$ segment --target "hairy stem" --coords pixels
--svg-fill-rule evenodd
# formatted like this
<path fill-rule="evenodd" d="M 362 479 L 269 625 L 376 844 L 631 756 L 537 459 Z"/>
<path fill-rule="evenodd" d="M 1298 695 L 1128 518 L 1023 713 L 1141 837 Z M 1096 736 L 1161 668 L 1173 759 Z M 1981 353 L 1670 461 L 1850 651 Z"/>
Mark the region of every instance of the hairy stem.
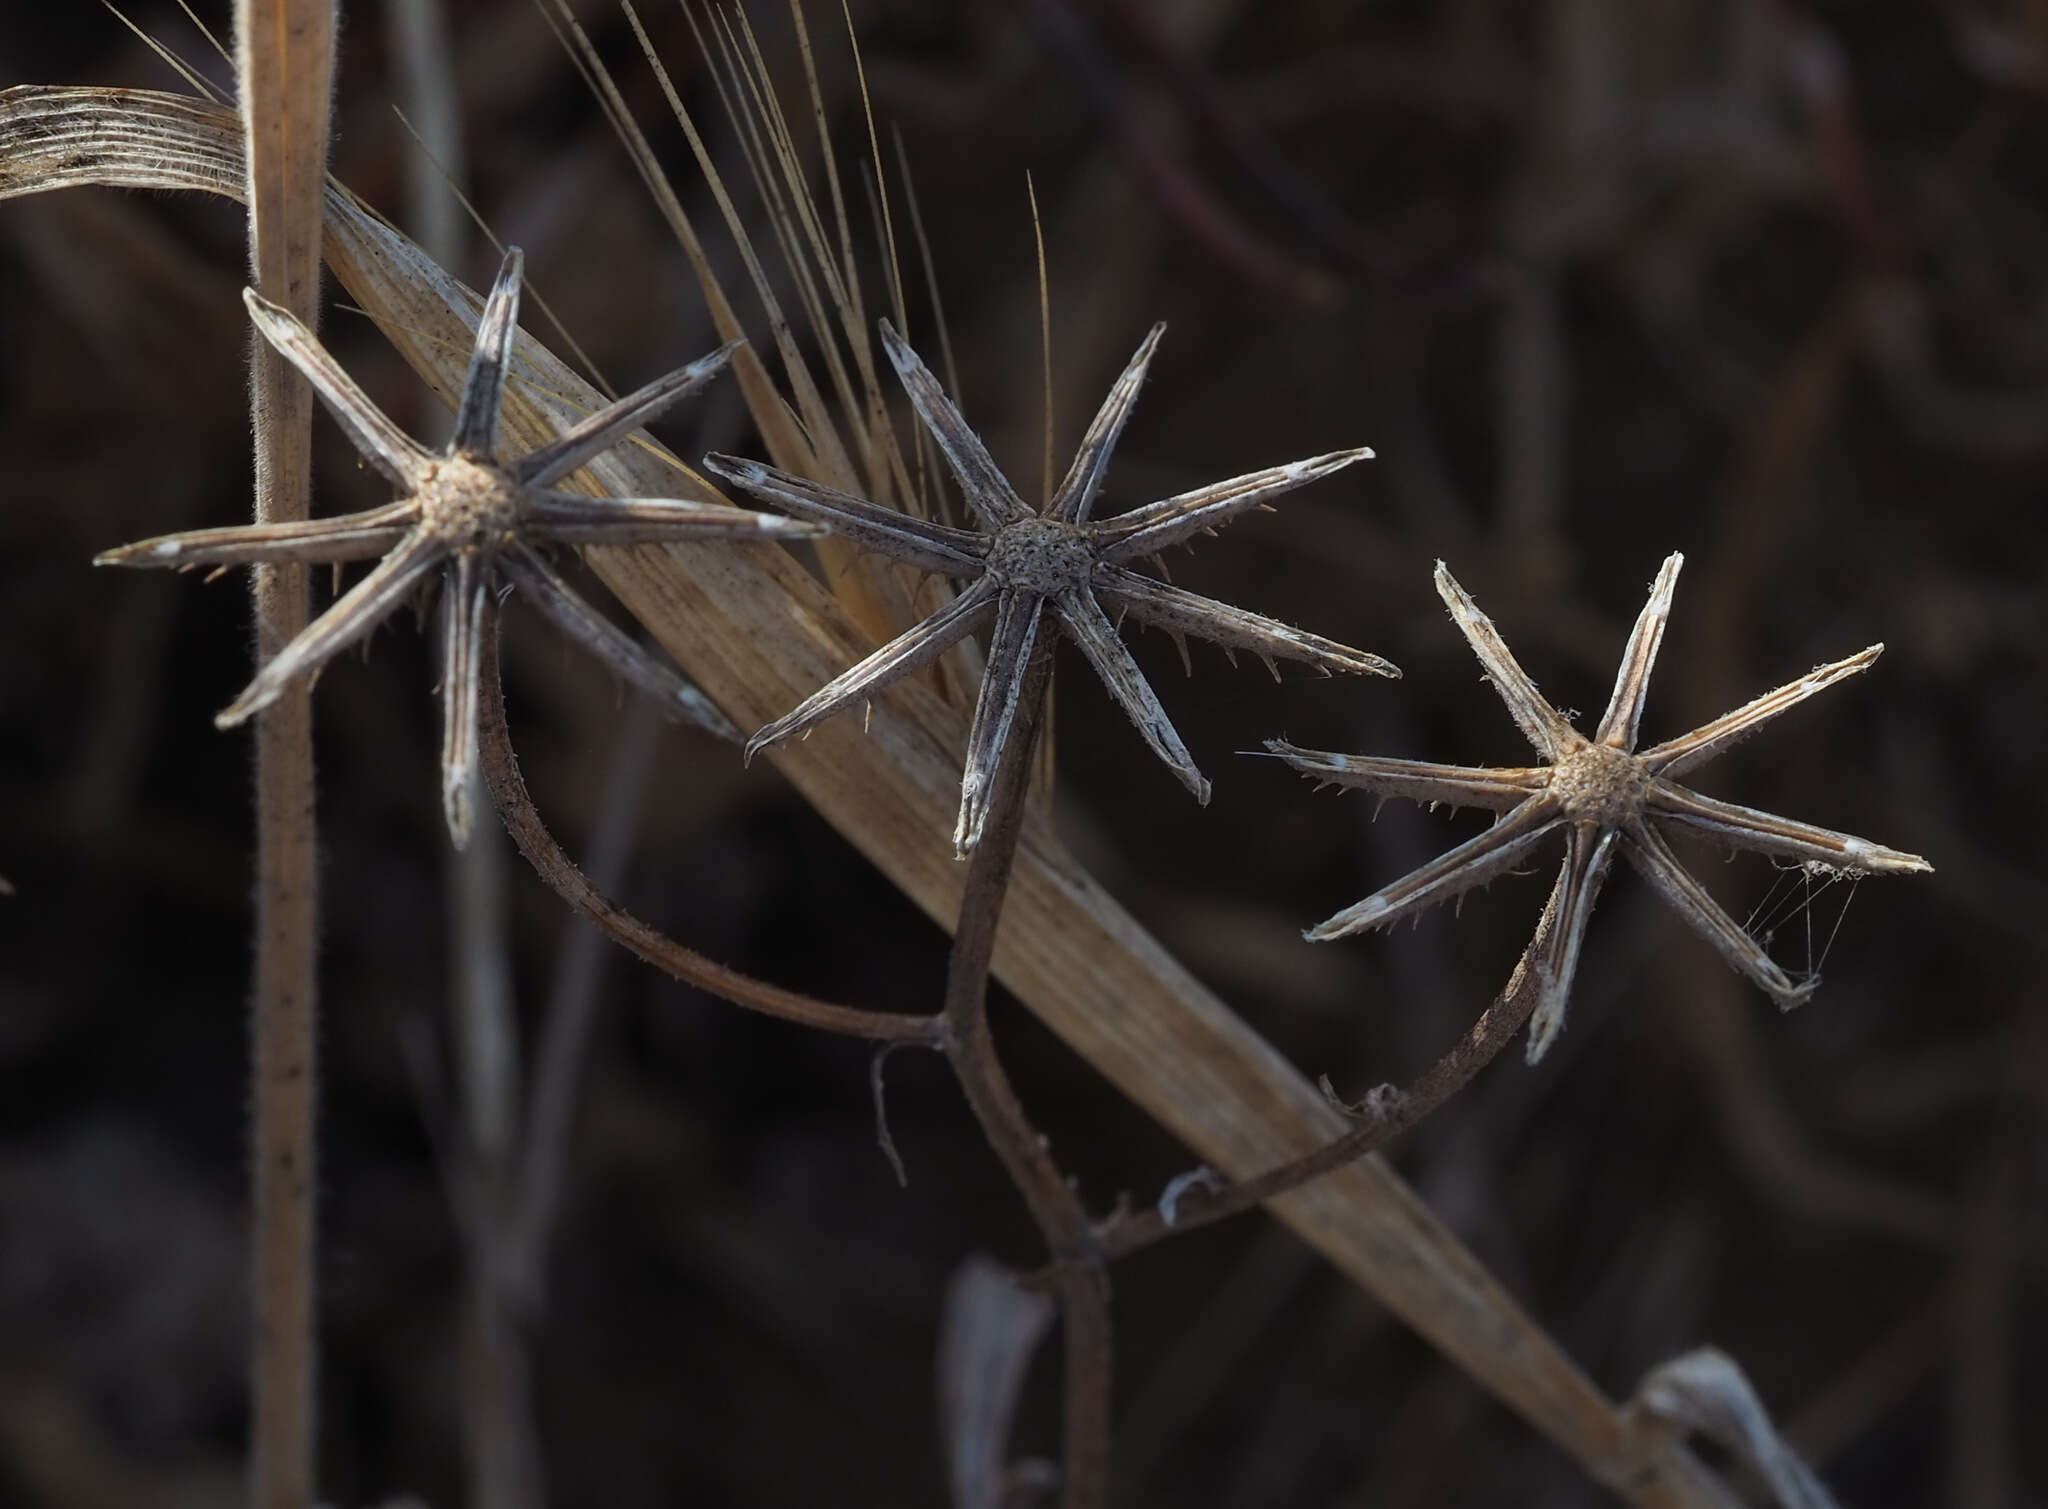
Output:
<path fill-rule="evenodd" d="M 310 700 L 304 687 L 286 693 L 259 721 L 256 732 L 257 879 L 252 1041 L 254 1090 L 252 1430 L 249 1494 L 255 1509 L 311 1509 L 316 1494 L 315 1187 L 317 891 Z M 257 290 L 311 325 L 316 321 L 335 22 L 332 0 L 237 1 L 235 21 L 253 276 Z M 265 340 L 251 334 L 257 524 L 303 520 L 309 513 L 312 394 L 306 383 Z M 259 566 L 253 575 L 257 665 L 268 663 L 307 623 L 308 587 L 303 566 Z"/>
<path fill-rule="evenodd" d="M 479 720 L 480 764 L 495 805 L 518 849 L 548 886 L 606 935 L 672 977 L 742 1007 L 810 1027 L 873 1040 L 938 1045 L 946 1032 L 939 1016 L 870 1011 L 824 1001 L 764 982 L 711 960 L 673 940 L 616 905 L 589 880 L 560 847 L 533 804 L 511 745 L 506 723 L 495 623 L 486 615 Z"/>
<path fill-rule="evenodd" d="M 948 966 L 944 1011 L 949 1059 L 971 1109 L 1040 1228 L 1055 1264 L 1054 1286 L 1061 1302 L 1065 1356 L 1065 1399 L 1063 1501 L 1066 1509 L 1099 1509 L 1107 1498 L 1113 1365 L 1107 1268 L 1096 1228 L 1021 1105 L 995 1053 L 986 1013 L 987 983 L 995 938 L 1027 807 L 1025 798 L 1051 669 L 1050 638 L 1037 648 L 1024 679 L 1015 726 L 992 779 L 989 813 L 969 863 Z"/>

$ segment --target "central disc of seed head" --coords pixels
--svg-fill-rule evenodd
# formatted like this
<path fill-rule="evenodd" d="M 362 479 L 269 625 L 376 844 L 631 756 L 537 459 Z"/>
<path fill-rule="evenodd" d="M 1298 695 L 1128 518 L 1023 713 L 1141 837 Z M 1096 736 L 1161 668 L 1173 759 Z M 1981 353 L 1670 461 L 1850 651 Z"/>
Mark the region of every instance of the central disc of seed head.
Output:
<path fill-rule="evenodd" d="M 1007 524 L 993 535 L 986 557 L 986 575 L 1000 586 L 1017 588 L 1038 595 L 1053 596 L 1089 585 L 1096 557 L 1081 528 L 1059 520 L 1033 516 Z"/>
<path fill-rule="evenodd" d="M 427 467 L 415 495 L 419 503 L 421 528 L 451 546 L 492 548 L 516 535 L 520 521 L 519 486 L 507 472 L 487 460 L 460 455 L 433 462 Z"/>
<path fill-rule="evenodd" d="M 1649 781 L 1649 773 L 1640 757 L 1600 744 L 1588 742 L 1558 761 L 1552 768 L 1549 790 L 1562 800 L 1564 812 L 1570 819 L 1609 827 L 1622 825 L 1641 813 Z"/>

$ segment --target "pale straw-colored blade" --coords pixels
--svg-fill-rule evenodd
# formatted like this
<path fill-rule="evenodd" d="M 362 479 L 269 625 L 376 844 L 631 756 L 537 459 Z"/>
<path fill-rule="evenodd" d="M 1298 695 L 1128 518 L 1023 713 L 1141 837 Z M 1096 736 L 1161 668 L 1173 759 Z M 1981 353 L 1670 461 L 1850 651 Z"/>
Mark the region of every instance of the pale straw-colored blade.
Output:
<path fill-rule="evenodd" d="M 1664 562 L 1629 639 L 1607 709 L 1594 736 L 1596 742 L 1615 748 L 1633 751 L 1651 676 L 1669 618 L 1676 582 L 1684 557 L 1675 551 Z"/>
<path fill-rule="evenodd" d="M 853 705 L 866 702 L 883 687 L 938 660 L 950 648 L 973 631 L 996 606 L 997 589 L 984 579 L 971 584 L 952 602 L 828 682 L 787 713 L 761 728 L 747 743 L 746 755 L 749 760 L 761 749 L 787 739 Z"/>
<path fill-rule="evenodd" d="M 1745 806 L 1710 798 L 1666 780 L 1652 779 L 1646 803 L 1651 816 L 1673 820 L 1714 837 L 1729 846 L 1849 873 L 1922 873 L 1934 868 L 1926 859 L 1847 834 L 1799 822 Z"/>
<path fill-rule="evenodd" d="M 1567 827 L 1568 850 L 1555 887 L 1541 919 L 1531 961 L 1537 977 L 1538 1002 L 1531 1015 L 1525 1060 L 1533 1066 L 1543 1058 L 1563 1027 L 1586 927 L 1609 869 L 1619 830 L 1597 828 L 1589 824 L 1572 824 Z"/>
<path fill-rule="evenodd" d="M 1241 475 L 1143 506 L 1101 522 L 1092 533 L 1102 545 L 1102 559 L 1124 564 L 1152 555 L 1214 529 L 1273 498 L 1330 475 L 1375 454 L 1370 448 L 1358 448 L 1314 457 Z"/>
<path fill-rule="evenodd" d="M 1480 834 L 1341 911 L 1304 933 L 1310 941 L 1326 941 L 1394 923 L 1488 882 L 1519 863 L 1563 819 L 1556 803 L 1546 796 L 1535 796 L 1511 811 Z"/>
<path fill-rule="evenodd" d="M 918 569 L 956 577 L 981 574 L 985 541 L 979 535 L 890 509 L 759 462 L 715 453 L 705 456 L 704 468 L 759 500 L 821 524 L 860 547 Z"/>
<path fill-rule="evenodd" d="M 1074 524 L 1086 521 L 1098 495 L 1110 458 L 1137 400 L 1149 365 L 1167 326 L 1155 323 L 1128 365 L 1112 387 L 1085 434 L 1070 469 L 1047 508 L 1048 515 Z"/>
<path fill-rule="evenodd" d="M 1492 622 L 1454 578 L 1442 561 L 1436 563 L 1434 584 L 1481 663 L 1489 679 L 1519 727 L 1537 750 L 1554 762 L 1582 741 L 1580 736 L 1542 694 L 1516 660 Z"/>
<path fill-rule="evenodd" d="M 508 248 L 494 284 L 481 313 L 469 367 L 463 385 L 449 453 L 495 460 L 500 416 L 518 322 L 524 256 L 518 247 Z"/>
<path fill-rule="evenodd" d="M 1804 1002 L 1820 984 L 1817 974 L 1796 982 L 1706 891 L 1697 880 L 1686 870 L 1651 823 L 1637 822 L 1628 827 L 1624 849 L 1633 865 L 1672 908 L 1734 968 L 1773 998 L 1786 1011 Z"/>
<path fill-rule="evenodd" d="M 333 657 L 371 632 L 379 622 L 398 606 L 444 556 L 440 542 L 416 530 L 406 536 L 374 569 L 309 625 L 268 662 L 234 702 L 215 717 L 217 727 L 232 727 L 274 702 L 294 679 L 315 674 Z"/>
<path fill-rule="evenodd" d="M 441 766 L 443 812 L 454 847 L 465 848 L 472 832 L 473 794 L 478 788 L 478 716 L 482 670 L 483 616 L 488 610 L 492 589 L 490 574 L 475 552 L 459 552 L 452 560 L 444 582 L 442 607 L 444 638 L 441 690 L 444 726 Z"/>
<path fill-rule="evenodd" d="M 1703 764 L 1755 733 L 1772 719 L 1841 680 L 1868 669 L 1885 649 L 1881 642 L 1842 660 L 1823 666 L 1756 699 L 1714 721 L 1644 752 L 1642 757 L 1652 774 L 1674 778 Z"/>
<path fill-rule="evenodd" d="M 244 303 L 258 332 L 302 373 L 361 454 L 403 490 L 412 493 L 430 456 L 386 416 L 322 346 L 312 331 L 281 305 L 270 302 L 251 289 L 244 290 Z"/>
<path fill-rule="evenodd" d="M 786 539 L 819 537 L 827 531 L 813 522 L 726 505 L 677 499 L 598 497 L 548 491 L 526 497 L 524 525 L 533 537 L 567 544 L 616 546 L 697 539 Z"/>
<path fill-rule="evenodd" d="M 1045 602 L 1039 595 L 1012 591 L 1000 593 L 996 617 L 967 741 L 954 839 L 955 856 L 963 858 L 979 843 L 985 824 L 996 773 L 1016 718 L 1025 672 L 1036 642 Z"/>
<path fill-rule="evenodd" d="M 94 558 L 94 565 L 186 568 L 204 565 L 232 565 L 258 562 L 324 564 L 374 558 L 387 554 L 417 519 L 417 504 L 408 498 L 378 508 L 348 515 L 283 523 L 215 528 L 166 535 L 104 551 Z"/>
<path fill-rule="evenodd" d="M 1063 625 L 1105 686 L 1153 751 L 1173 772 L 1203 806 L 1207 804 L 1211 791 L 1141 670 L 1092 596 L 1086 590 L 1065 593 L 1055 603 Z"/>
<path fill-rule="evenodd" d="M 743 341 L 734 340 L 693 363 L 669 373 L 587 416 L 549 443 L 509 464 L 509 469 L 517 480 L 531 487 L 548 487 L 651 421 L 672 404 L 698 391 L 724 370 Z"/>
<path fill-rule="evenodd" d="M 527 592 L 535 606 L 580 645 L 651 696 L 664 709 L 737 744 L 742 734 L 703 692 L 654 657 L 574 591 L 540 554 L 521 544 L 502 553 L 498 562 L 508 577 Z"/>
<path fill-rule="evenodd" d="M 1438 804 L 1503 812 L 1511 810 L 1548 787 L 1550 767 L 1489 769 L 1310 750 L 1273 738 L 1264 747 L 1296 770 L 1319 781 L 1434 806 Z"/>
<path fill-rule="evenodd" d="M 1032 514 L 991 458 L 985 446 L 924 362 L 886 319 L 879 324 L 882 343 L 912 403 L 953 470 L 968 506 L 991 531 Z"/>
<path fill-rule="evenodd" d="M 1096 569 L 1092 583 L 1094 593 L 1107 607 L 1129 615 L 1145 625 L 1165 631 L 1179 641 L 1192 635 L 1231 651 L 1248 651 L 1271 665 L 1277 658 L 1303 662 L 1324 670 L 1398 677 L 1400 670 L 1382 658 L 1234 606 L 1199 595 L 1121 567 L 1105 566 Z"/>

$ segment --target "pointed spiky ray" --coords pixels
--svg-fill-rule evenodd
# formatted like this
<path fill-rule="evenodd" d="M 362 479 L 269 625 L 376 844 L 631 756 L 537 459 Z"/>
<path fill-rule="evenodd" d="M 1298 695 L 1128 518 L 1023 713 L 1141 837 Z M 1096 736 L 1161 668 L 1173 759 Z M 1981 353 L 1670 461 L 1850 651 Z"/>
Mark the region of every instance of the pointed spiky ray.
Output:
<path fill-rule="evenodd" d="M 1326 672 L 1333 668 L 1361 674 L 1397 676 L 1398 670 L 1382 658 L 1120 567 L 1098 566 L 1093 583 L 1093 600 L 1181 640 L 1197 636 L 1228 651 L 1245 650 L 1270 664 L 1279 658 L 1306 662 Z"/>
<path fill-rule="evenodd" d="M 1174 545 L 1187 544 L 1200 534 L 1211 533 L 1240 514 L 1268 505 L 1271 499 L 1339 471 L 1355 462 L 1374 458 L 1370 448 L 1355 448 L 1248 473 L 1142 507 L 1104 523 L 1101 532 L 1104 560 L 1121 564 L 1153 556 Z"/>
<path fill-rule="evenodd" d="M 1672 777 L 1709 759 L 1807 698 L 1872 663 L 1882 646 L 1824 667 L 1686 735 L 1638 754 L 1634 751 L 1647 690 L 1670 612 L 1682 555 L 1666 558 L 1626 646 L 1611 699 L 1592 740 L 1579 733 L 1537 690 L 1493 625 L 1439 561 L 1436 586 L 1504 704 L 1546 763 L 1529 768 L 1476 768 L 1309 750 L 1271 740 L 1266 748 L 1296 769 L 1320 781 L 1425 803 L 1489 809 L 1501 815 L 1491 828 L 1307 931 L 1318 942 L 1388 925 L 1487 882 L 1512 868 L 1556 828 L 1566 833 L 1566 856 L 1528 958 L 1538 974 L 1539 999 L 1531 1018 L 1528 1059 L 1537 1063 L 1561 1030 L 1588 918 L 1617 851 L 1732 966 L 1787 1010 L 1816 989 L 1819 976 L 1796 979 L 1770 957 L 1681 864 L 1659 829 L 1671 824 L 1713 837 L 1727 846 L 1852 874 L 1926 872 L 1928 861 L 1869 841 L 1701 795 Z"/>
<path fill-rule="evenodd" d="M 1843 660 L 1825 665 L 1760 697 L 1698 729 L 1645 751 L 1642 757 L 1656 774 L 1672 778 L 1700 766 L 1759 731 L 1766 723 L 1841 680 L 1870 668 L 1885 649 L 1881 642 Z"/>
<path fill-rule="evenodd" d="M 1511 868 L 1564 820 L 1557 804 L 1545 794 L 1523 802 L 1483 832 L 1308 930 L 1306 936 L 1312 941 L 1328 941 L 1362 931 L 1388 926 L 1483 884 Z"/>
<path fill-rule="evenodd" d="M 1034 516 L 1032 511 L 1021 499 L 933 373 L 886 319 L 878 322 L 882 343 L 914 408 L 946 458 L 960 484 L 968 506 L 988 529 L 995 530 Z"/>
<path fill-rule="evenodd" d="M 945 652 L 968 635 L 996 610 L 1001 594 L 985 582 L 975 582 L 937 612 L 857 663 L 783 716 L 759 730 L 747 743 L 746 754 L 749 760 L 763 748 L 803 732 L 850 705 L 867 702 L 878 691 L 902 677 L 936 662 Z"/>
<path fill-rule="evenodd" d="M 692 363 L 663 376 L 579 421 L 554 441 L 512 463 L 510 469 L 521 483 L 536 488 L 548 487 L 612 446 L 617 445 L 676 401 L 695 393 L 722 372 L 743 341 L 734 340 Z"/>
<path fill-rule="evenodd" d="M 459 848 L 467 844 L 473 822 L 471 773 L 477 768 L 478 752 L 476 748 L 484 619 L 492 593 L 487 572 L 475 555 L 460 555 L 451 563 L 441 602 L 444 616 L 442 793 L 444 810 L 453 840 Z"/>
<path fill-rule="evenodd" d="M 1154 325 L 1110 391 L 1085 434 L 1067 475 L 1047 508 L 1048 515 L 1070 523 L 1086 522 L 1099 492 L 1111 456 L 1135 404 L 1151 362 L 1166 328 L 1161 322 Z"/>
<path fill-rule="evenodd" d="M 946 459 L 980 528 L 970 531 L 919 519 L 751 460 L 713 454 L 705 468 L 760 501 L 822 525 L 867 550 L 964 584 L 954 601 L 860 662 L 752 737 L 748 755 L 865 701 L 887 684 L 930 663 L 991 618 L 995 624 L 968 742 L 954 846 L 964 858 L 981 839 L 989 784 L 1010 734 L 1031 649 L 1054 626 L 1075 644 L 1155 755 L 1204 804 L 1211 789 L 1117 630 L 1125 616 L 1168 632 L 1185 653 L 1188 637 L 1255 654 L 1270 666 L 1284 658 L 1331 672 L 1399 676 L 1399 670 L 1381 658 L 1133 572 L 1125 564 L 1208 531 L 1286 492 L 1372 456 L 1370 449 L 1344 451 L 1255 472 L 1097 521 L 1090 519 L 1115 446 L 1127 423 L 1165 327 L 1150 330 L 1092 420 L 1065 478 L 1041 515 L 1025 505 L 926 365 L 885 320 L 881 341 L 926 429 Z"/>
<path fill-rule="evenodd" d="M 1562 1027 L 1567 1002 L 1587 924 L 1610 865 L 1618 833 L 1581 824 L 1568 828 L 1567 853 L 1554 888 L 1532 955 L 1538 1000 L 1531 1014 L 1526 1058 L 1530 1064 L 1539 1062 Z"/>
<path fill-rule="evenodd" d="M 1682 556 L 1675 553 L 1664 561 L 1625 649 L 1610 702 L 1594 736 L 1596 742 L 1614 748 L 1633 750 L 1651 675 L 1667 626 Z"/>
<path fill-rule="evenodd" d="M 387 554 L 405 535 L 418 516 L 417 507 L 408 499 L 340 518 L 321 518 L 224 530 L 210 529 L 170 535 L 104 551 L 95 563 L 143 566 L 168 566 L 182 570 L 204 565 L 226 565 L 256 562 L 332 563 L 374 558 Z"/>
<path fill-rule="evenodd" d="M 1520 805 L 1548 784 L 1548 767 L 1482 769 L 1382 757 L 1333 753 L 1302 748 L 1278 739 L 1265 741 L 1267 750 L 1322 784 L 1367 790 L 1381 797 L 1401 797 L 1430 806 L 1440 805 L 1504 812 Z"/>
<path fill-rule="evenodd" d="M 1450 574 L 1444 562 L 1437 561 L 1434 578 L 1437 590 L 1517 725 L 1541 755 L 1553 762 L 1580 739 L 1568 721 L 1549 703 L 1512 654 L 1491 621 Z"/>
<path fill-rule="evenodd" d="M 362 454 L 389 477 L 405 495 L 381 507 L 334 518 L 173 534 L 108 551 L 97 563 L 181 568 L 261 562 L 336 563 L 381 557 L 366 576 L 280 651 L 216 721 L 224 728 L 248 719 L 364 637 L 438 572 L 445 586 L 442 790 L 445 820 L 458 848 L 468 841 L 476 765 L 479 647 L 504 583 L 519 587 L 556 626 L 676 715 L 737 742 L 739 732 L 710 701 L 584 601 L 548 563 L 544 548 L 815 536 L 825 531 L 816 523 L 706 501 L 594 498 L 549 487 L 718 374 L 735 348 L 731 344 L 590 415 L 548 445 L 517 459 L 497 455 L 499 418 L 514 359 L 523 259 L 517 247 L 507 253 L 481 314 L 451 442 L 437 454 L 409 439 L 375 406 L 301 322 L 250 291 L 244 298 L 256 329 L 305 375 Z"/>
<path fill-rule="evenodd" d="M 252 288 L 244 291 L 244 302 L 253 324 L 271 345 L 299 370 L 347 433 L 359 452 L 402 489 L 412 489 L 432 457 L 383 414 L 324 348 L 312 331 L 281 305 L 266 300 Z"/>
<path fill-rule="evenodd" d="M 495 456 L 497 430 L 518 322 L 523 266 L 523 253 L 515 247 L 508 250 L 482 312 L 448 450 L 451 455 Z"/>
<path fill-rule="evenodd" d="M 920 570 L 954 577 L 979 576 L 983 569 L 984 538 L 972 531 L 958 529 L 867 501 L 759 462 L 713 453 L 704 459 L 705 468 L 727 482 L 791 514 L 829 527 L 834 534 Z"/>

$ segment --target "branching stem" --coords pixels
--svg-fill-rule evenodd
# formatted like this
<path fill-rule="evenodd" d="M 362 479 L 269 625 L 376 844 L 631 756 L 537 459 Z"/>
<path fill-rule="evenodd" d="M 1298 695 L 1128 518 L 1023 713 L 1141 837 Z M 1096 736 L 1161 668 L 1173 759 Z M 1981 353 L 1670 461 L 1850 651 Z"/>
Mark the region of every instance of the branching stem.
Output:
<path fill-rule="evenodd" d="M 1507 986 L 1462 1038 L 1406 1089 L 1382 1091 L 1351 1112 L 1357 1123 L 1343 1135 L 1309 1153 L 1245 1180 L 1192 1185 L 1174 1204 L 1170 1222 L 1158 1207 L 1120 1214 L 1102 1232 L 1103 1247 L 1112 1260 L 1158 1242 L 1250 1210 L 1391 1143 L 1439 1109 L 1490 1063 L 1525 1025 L 1543 996 L 1533 963 L 1551 927 L 1549 911 Z"/>

